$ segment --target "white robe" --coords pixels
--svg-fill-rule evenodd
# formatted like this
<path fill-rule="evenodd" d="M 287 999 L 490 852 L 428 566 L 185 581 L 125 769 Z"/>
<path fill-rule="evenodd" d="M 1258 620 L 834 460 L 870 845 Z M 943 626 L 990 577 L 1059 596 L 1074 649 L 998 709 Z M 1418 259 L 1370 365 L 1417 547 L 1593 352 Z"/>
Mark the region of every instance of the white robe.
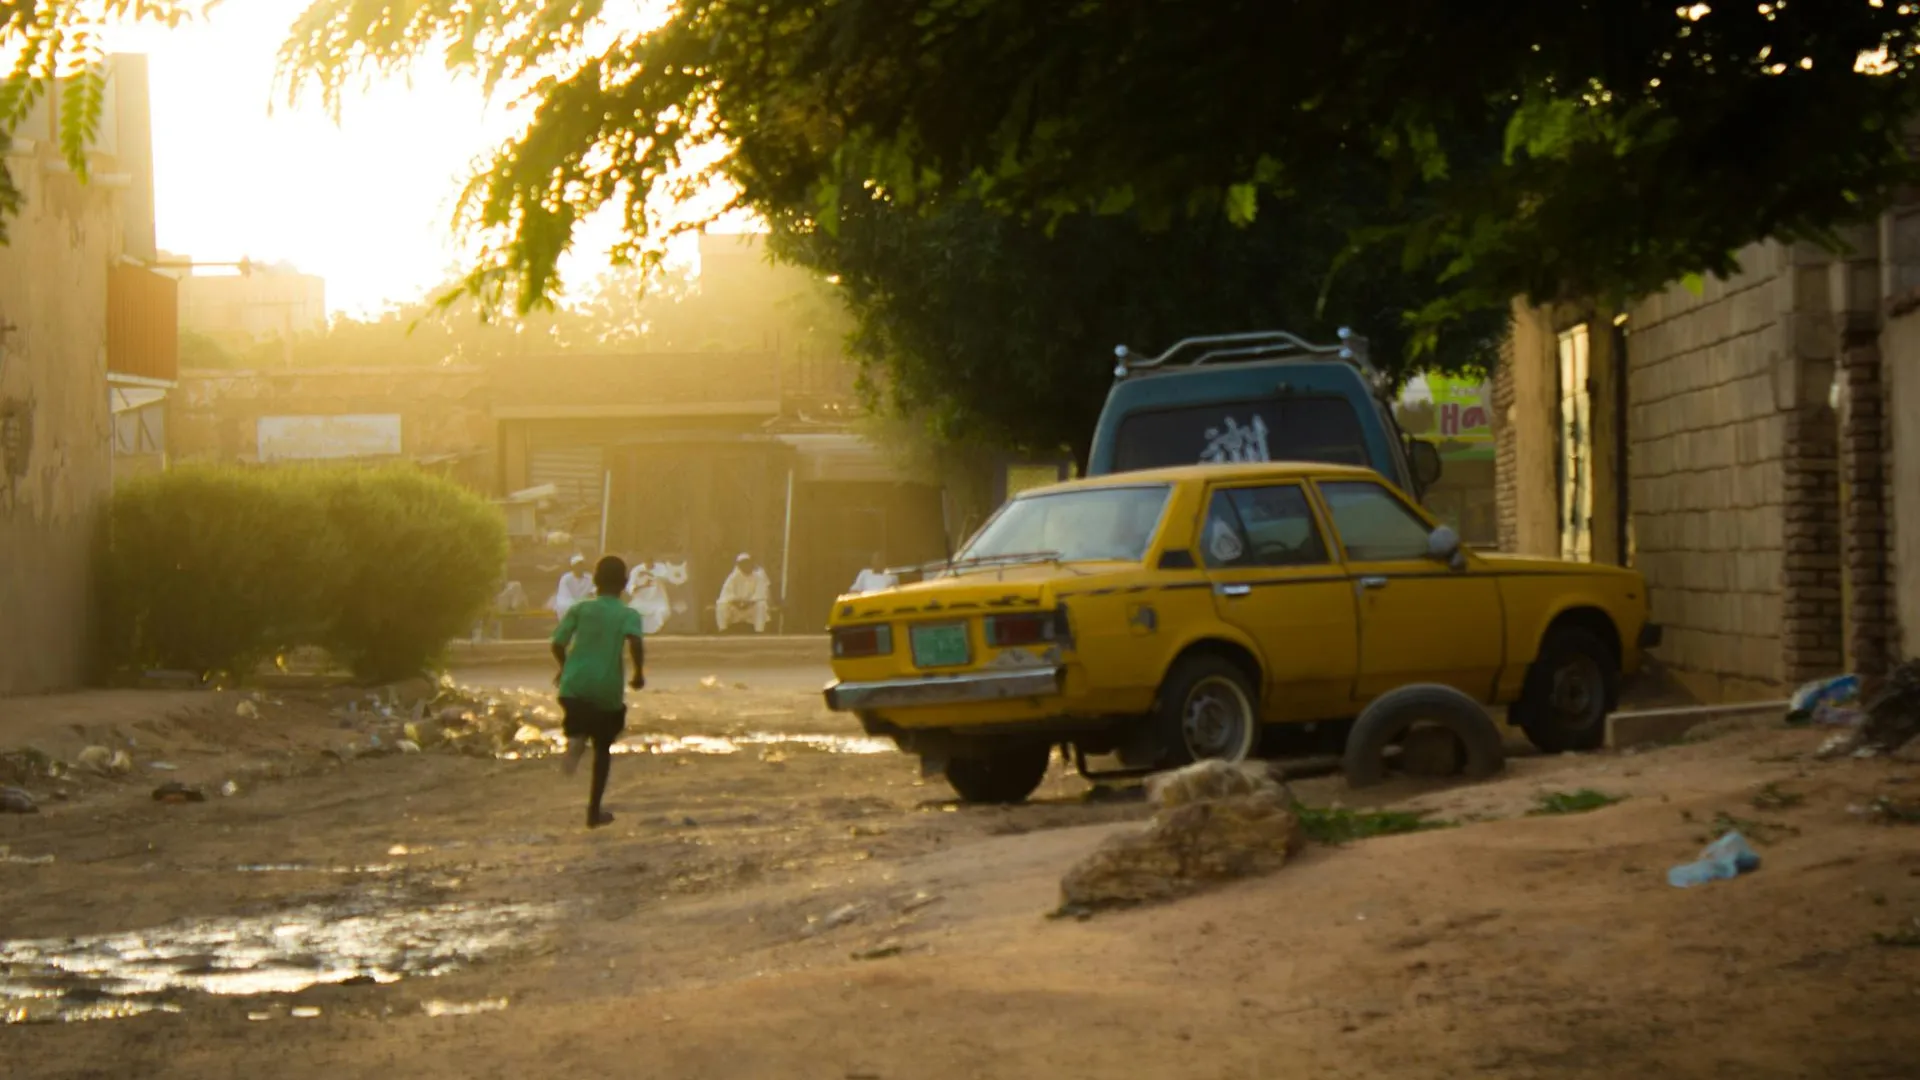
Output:
<path fill-rule="evenodd" d="M 651 635 L 659 633 L 671 615 L 671 602 L 665 586 L 644 567 L 635 570 L 628 584 L 628 606 L 641 615 L 644 634 Z"/>
<path fill-rule="evenodd" d="M 716 621 L 720 631 L 724 632 L 737 623 L 751 622 L 756 633 L 764 633 L 769 615 L 770 581 L 764 569 L 757 569 L 748 575 L 737 565 L 724 583 L 716 605 Z"/>
<path fill-rule="evenodd" d="M 562 576 L 549 606 L 557 616 L 564 617 L 567 611 L 577 603 L 591 598 L 595 595 L 596 589 L 590 576 L 583 573 L 579 574 L 570 572 Z"/>
<path fill-rule="evenodd" d="M 861 594 L 875 592 L 894 587 L 899 583 L 896 575 L 873 569 L 862 569 L 856 579 L 851 590 L 851 594 Z"/>

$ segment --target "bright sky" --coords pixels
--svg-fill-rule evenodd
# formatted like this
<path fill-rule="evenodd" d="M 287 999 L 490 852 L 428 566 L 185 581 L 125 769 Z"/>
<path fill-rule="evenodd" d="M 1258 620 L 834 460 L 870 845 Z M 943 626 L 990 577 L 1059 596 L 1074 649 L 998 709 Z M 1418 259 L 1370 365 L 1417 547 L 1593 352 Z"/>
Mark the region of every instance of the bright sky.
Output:
<path fill-rule="evenodd" d="M 376 312 L 388 301 L 410 301 L 445 280 L 457 257 L 449 222 L 471 160 L 513 133 L 517 119 L 500 100 L 489 105 L 476 85 L 456 81 L 431 61 L 407 83 L 384 83 L 346 101 L 337 127 L 316 102 L 291 109 L 273 96 L 276 51 L 307 0 L 235 0 L 215 6 L 207 18 L 170 32 L 155 28 L 122 29 L 113 38 L 113 48 L 150 56 L 158 243 L 166 251 L 204 261 L 283 261 L 325 278 L 329 310 L 356 313 Z M 590 275 L 598 256 L 581 256 L 568 279 Z"/>

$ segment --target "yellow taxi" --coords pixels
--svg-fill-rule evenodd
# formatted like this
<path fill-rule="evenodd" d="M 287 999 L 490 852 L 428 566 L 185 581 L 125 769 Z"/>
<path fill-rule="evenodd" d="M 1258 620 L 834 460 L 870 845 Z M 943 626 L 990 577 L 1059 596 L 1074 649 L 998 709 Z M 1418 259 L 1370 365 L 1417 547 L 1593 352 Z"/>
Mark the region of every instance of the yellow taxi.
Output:
<path fill-rule="evenodd" d="M 1406 684 L 1444 684 L 1508 713 L 1538 747 L 1553 752 L 1601 746 L 1620 680 L 1658 639 L 1640 574 L 1616 567 L 1477 553 L 1372 470 L 1338 465 L 1274 463 L 1193 466 L 1117 474 L 1032 490 L 1008 502 L 955 557 L 911 583 L 837 600 L 830 622 L 834 679 L 825 690 L 829 708 L 856 713 L 868 733 L 890 737 L 971 802 L 1019 802 L 1038 788 L 1056 745 L 1087 755 L 1117 755 L 1124 767 L 1148 771 L 1210 758 L 1238 761 L 1257 753 L 1264 735 L 1314 732 L 1338 740 L 1369 701 Z"/>

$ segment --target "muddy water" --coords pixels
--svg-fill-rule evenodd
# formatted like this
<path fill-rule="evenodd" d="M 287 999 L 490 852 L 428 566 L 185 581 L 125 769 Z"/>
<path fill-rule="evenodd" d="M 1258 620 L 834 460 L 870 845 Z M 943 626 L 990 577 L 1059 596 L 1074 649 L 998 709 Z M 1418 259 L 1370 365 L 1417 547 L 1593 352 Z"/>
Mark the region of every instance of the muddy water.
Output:
<path fill-rule="evenodd" d="M 266 915 L 192 920 L 141 930 L 72 938 L 0 941 L 0 1017 L 8 1023 L 65 1022 L 115 1018 L 157 1011 L 177 1011 L 198 995 L 242 996 L 288 994 L 325 984 L 383 983 L 445 974 L 479 959 L 527 946 L 558 913 L 549 905 L 420 904 L 392 890 L 366 892 L 344 903 L 310 905 Z"/>
<path fill-rule="evenodd" d="M 730 736 L 643 734 L 629 735 L 615 743 L 614 754 L 674 754 L 729 755 L 756 749 L 777 752 L 793 750 L 845 754 L 868 755 L 894 752 L 895 746 L 890 740 L 855 736 L 752 732 Z M 565 747 L 565 736 L 559 729 L 549 729 L 516 741 L 515 747 L 500 756 L 507 761 L 547 756 L 558 752 Z"/>

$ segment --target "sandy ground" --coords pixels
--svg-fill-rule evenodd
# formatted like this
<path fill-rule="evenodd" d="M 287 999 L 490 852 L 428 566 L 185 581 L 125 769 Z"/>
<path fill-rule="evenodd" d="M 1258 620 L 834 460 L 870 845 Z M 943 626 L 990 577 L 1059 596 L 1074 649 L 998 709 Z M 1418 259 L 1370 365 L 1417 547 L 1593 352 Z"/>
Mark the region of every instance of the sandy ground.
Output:
<path fill-rule="evenodd" d="M 0 1014 L 0 1071 L 9 1077 L 631 1077 L 952 1080 L 1001 1077 L 1891 1077 L 1920 1077 L 1920 950 L 1877 943 L 1920 917 L 1920 832 L 1857 813 L 1877 796 L 1920 799 L 1920 768 L 1895 761 L 1811 761 L 1822 733 L 1748 728 L 1642 754 L 1517 760 L 1501 780 L 1472 786 L 1385 788 L 1365 801 L 1417 805 L 1460 827 L 1313 849 L 1281 872 L 1166 906 L 1052 920 L 1060 872 L 1104 836 L 1147 816 L 1139 800 L 1091 797 L 1080 779 L 1061 772 L 1024 808 L 961 808 L 900 755 L 874 752 L 817 703 L 817 670 L 729 672 L 711 689 L 692 671 L 658 673 L 632 728 L 659 749 L 616 759 L 609 830 L 580 829 L 585 780 L 562 778 L 556 762 L 428 754 L 354 758 L 364 734 L 322 702 L 284 694 L 237 716 L 247 695 L 128 693 L 0 701 L 0 750 L 29 744 L 69 761 L 88 743 L 129 748 L 139 767 L 131 777 L 39 785 L 43 814 L 0 817 Z M 1765 865 L 1742 879 L 1687 891 L 1666 886 L 1665 868 L 1694 854 L 1722 814 L 1757 828 Z M 1588 788 L 1624 798 L 1590 814 L 1528 817 L 1540 794 Z M 167 778 L 237 791 L 199 804 L 157 805 L 147 793 Z M 1296 786 L 1309 804 L 1356 800 L 1331 778 Z M 540 683 L 545 668 L 475 672 L 500 687 Z"/>

